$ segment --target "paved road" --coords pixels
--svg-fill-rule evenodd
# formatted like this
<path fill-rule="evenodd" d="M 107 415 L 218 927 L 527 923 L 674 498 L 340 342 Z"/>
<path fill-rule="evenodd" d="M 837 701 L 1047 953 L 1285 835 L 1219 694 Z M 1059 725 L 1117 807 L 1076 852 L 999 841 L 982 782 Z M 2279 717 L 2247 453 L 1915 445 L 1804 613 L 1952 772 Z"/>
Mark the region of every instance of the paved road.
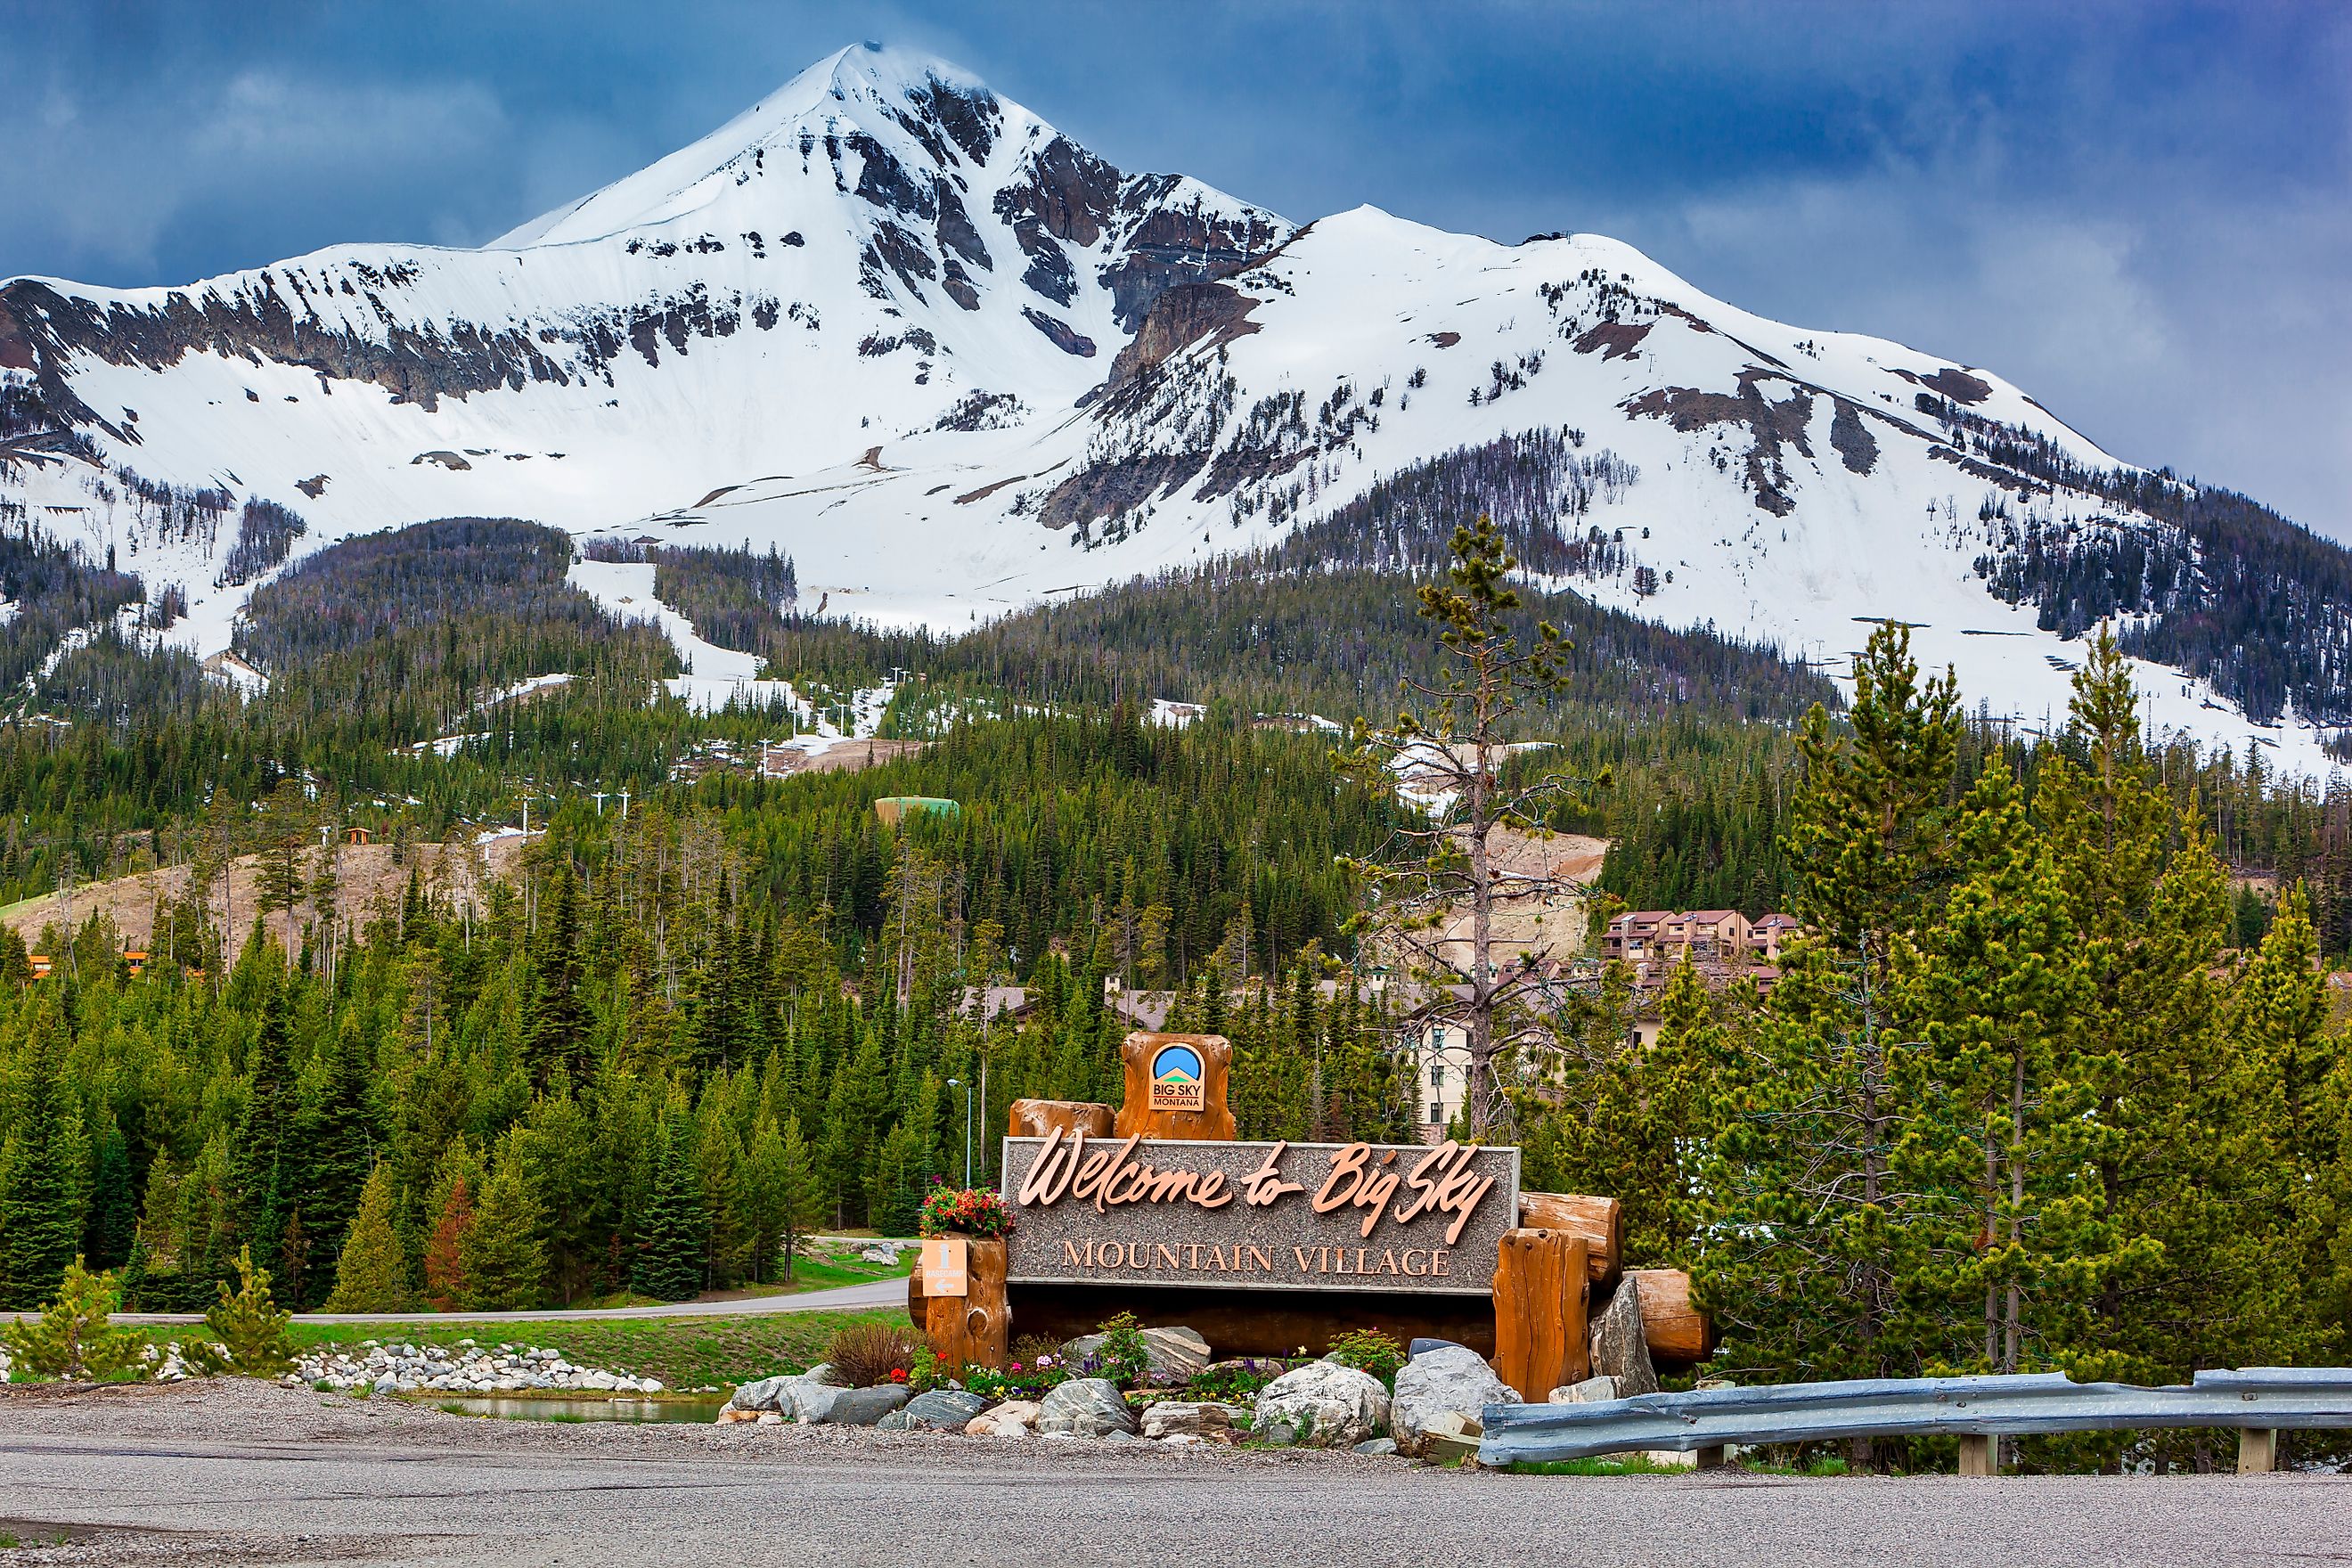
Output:
<path fill-rule="evenodd" d="M 2352 1558 L 2352 1481 L 2334 1477 L 1800 1480 L 1728 1474 L 1672 1478 L 1513 1477 L 1429 1471 L 1390 1461 L 1266 1462 L 1273 1458 L 948 1439 L 929 1449 L 864 1446 L 851 1435 L 825 1448 L 678 1444 L 601 1453 L 546 1443 L 488 1442 L 476 1451 L 397 1440 L 373 1446 L 301 1431 L 298 1417 L 276 1441 L 174 1441 L 165 1436 L 0 1429 L 0 1528 L 30 1536 L 128 1526 L 29 1562 L 412 1563 L 523 1568 L 537 1564 L 929 1565 L 1177 1568 L 1191 1563 L 1286 1568 L 1524 1564 L 1669 1565 L 1673 1568 L 1940 1564 L 2011 1568 L 2296 1563 Z"/>
<path fill-rule="evenodd" d="M 879 1306 L 904 1306 L 908 1293 L 907 1281 L 901 1277 L 833 1289 L 793 1294 L 606 1309 L 551 1309 L 501 1312 L 367 1314 L 299 1314 L 295 1322 L 325 1324 L 480 1323 L 646 1319 L 753 1315 L 860 1309 Z M 121 1314 L 118 1321 L 152 1324 L 181 1324 L 200 1321 L 199 1316 L 184 1314 Z"/>

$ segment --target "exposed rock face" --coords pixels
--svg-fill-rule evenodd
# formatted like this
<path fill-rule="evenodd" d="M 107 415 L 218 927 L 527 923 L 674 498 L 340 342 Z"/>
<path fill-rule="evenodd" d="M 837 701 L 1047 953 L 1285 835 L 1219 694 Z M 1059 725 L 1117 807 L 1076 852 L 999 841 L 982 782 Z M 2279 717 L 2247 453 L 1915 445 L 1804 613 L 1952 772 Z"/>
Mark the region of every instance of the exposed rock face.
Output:
<path fill-rule="evenodd" d="M 1423 1452 L 1433 1433 L 1459 1436 L 1466 1429 L 1463 1423 L 1479 1424 L 1488 1405 L 1518 1403 L 1518 1394 L 1501 1381 L 1483 1358 L 1461 1346 L 1445 1346 L 1414 1356 L 1397 1374 L 1390 1425 L 1400 1452 L 1413 1457 Z"/>
<path fill-rule="evenodd" d="M 1622 1279 L 1607 1305 L 1592 1322 L 1589 1332 L 1591 1369 L 1596 1376 L 1612 1378 L 1617 1392 L 1605 1397 L 1627 1397 L 1658 1392 L 1660 1387 L 1642 1323 L 1638 1279 L 1630 1273 Z"/>
<path fill-rule="evenodd" d="M 1229 285 L 1219 283 L 1186 283 L 1171 286 L 1160 295 L 1132 340 L 1117 354 L 1102 390 L 1105 394 L 1138 377 L 1180 351 L 1205 339 L 1220 344 L 1260 330 L 1249 318 L 1258 302 Z"/>
<path fill-rule="evenodd" d="M 1061 1384 L 1049 1392 L 1040 1406 L 1034 1427 L 1039 1436 L 1063 1435 L 1101 1437 L 1115 1432 L 1134 1436 L 1138 1426 L 1137 1418 L 1116 1385 L 1102 1378 L 1078 1378 Z"/>
<path fill-rule="evenodd" d="M 1381 1434 L 1391 1417 L 1391 1399 L 1380 1381 L 1362 1371 L 1318 1361 L 1286 1373 L 1260 1391 L 1254 1414 L 1253 1433 L 1266 1441 L 1319 1447 L 1350 1447 Z"/>

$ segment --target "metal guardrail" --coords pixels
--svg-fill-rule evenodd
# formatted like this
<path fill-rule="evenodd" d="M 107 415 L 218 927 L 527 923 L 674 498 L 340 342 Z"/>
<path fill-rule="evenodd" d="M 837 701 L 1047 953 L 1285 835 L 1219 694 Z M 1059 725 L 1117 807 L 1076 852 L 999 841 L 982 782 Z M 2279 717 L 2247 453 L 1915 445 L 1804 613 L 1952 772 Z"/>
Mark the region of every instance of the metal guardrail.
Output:
<path fill-rule="evenodd" d="M 1582 1405 L 1509 1405 L 1486 1407 L 1478 1458 L 1482 1465 L 1555 1461 L 1635 1451 L 1719 1450 L 1727 1445 L 1790 1444 L 1869 1436 L 1952 1435 L 1971 1437 L 2169 1427 L 2218 1427 L 2266 1435 L 2281 1430 L 2352 1427 L 2352 1368 L 2258 1368 L 2197 1373 L 2191 1384 L 2148 1388 L 2109 1383 L 2075 1384 L 2061 1373 L 1843 1382 L 1725 1388 L 1684 1394 L 1660 1394 Z M 2265 1435 L 2258 1466 L 2242 1468 L 2268 1468 Z"/>

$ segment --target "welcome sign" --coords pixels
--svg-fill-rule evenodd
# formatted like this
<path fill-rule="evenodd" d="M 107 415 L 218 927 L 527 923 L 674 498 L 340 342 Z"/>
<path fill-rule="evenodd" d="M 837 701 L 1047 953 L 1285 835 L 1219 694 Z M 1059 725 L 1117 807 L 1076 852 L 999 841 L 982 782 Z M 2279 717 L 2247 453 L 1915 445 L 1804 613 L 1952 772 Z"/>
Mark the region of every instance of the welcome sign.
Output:
<path fill-rule="evenodd" d="M 1507 1147 L 1202 1142 L 1090 1138 L 1056 1130 L 1047 1137 L 1005 1139 L 1003 1194 L 1015 1221 L 1007 1242 L 1009 1283 L 1169 1285 L 1268 1290 L 1375 1291 L 1488 1295 L 1503 1234 L 1517 1225 L 1518 1150 Z"/>

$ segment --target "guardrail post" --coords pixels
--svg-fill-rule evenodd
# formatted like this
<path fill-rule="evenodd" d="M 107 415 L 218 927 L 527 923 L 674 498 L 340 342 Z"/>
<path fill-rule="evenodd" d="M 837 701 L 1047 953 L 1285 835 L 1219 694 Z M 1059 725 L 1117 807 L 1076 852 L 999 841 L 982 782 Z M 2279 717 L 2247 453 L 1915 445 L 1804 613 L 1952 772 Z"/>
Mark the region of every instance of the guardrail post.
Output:
<path fill-rule="evenodd" d="M 1695 1468 L 1700 1469 L 1710 1469 L 1723 1467 L 1727 1461 L 1727 1446 L 1717 1445 L 1698 1447 L 1694 1453 Z"/>
<path fill-rule="evenodd" d="M 1963 1434 L 1959 1438 L 1958 1473 L 1962 1477 L 1992 1477 L 1998 1473 L 1996 1438 L 1986 1435 Z"/>
<path fill-rule="evenodd" d="M 2238 1474 L 2244 1475 L 2270 1473 L 2274 1470 L 2276 1462 L 2277 1434 L 2274 1429 L 2242 1428 L 2239 1434 Z"/>

